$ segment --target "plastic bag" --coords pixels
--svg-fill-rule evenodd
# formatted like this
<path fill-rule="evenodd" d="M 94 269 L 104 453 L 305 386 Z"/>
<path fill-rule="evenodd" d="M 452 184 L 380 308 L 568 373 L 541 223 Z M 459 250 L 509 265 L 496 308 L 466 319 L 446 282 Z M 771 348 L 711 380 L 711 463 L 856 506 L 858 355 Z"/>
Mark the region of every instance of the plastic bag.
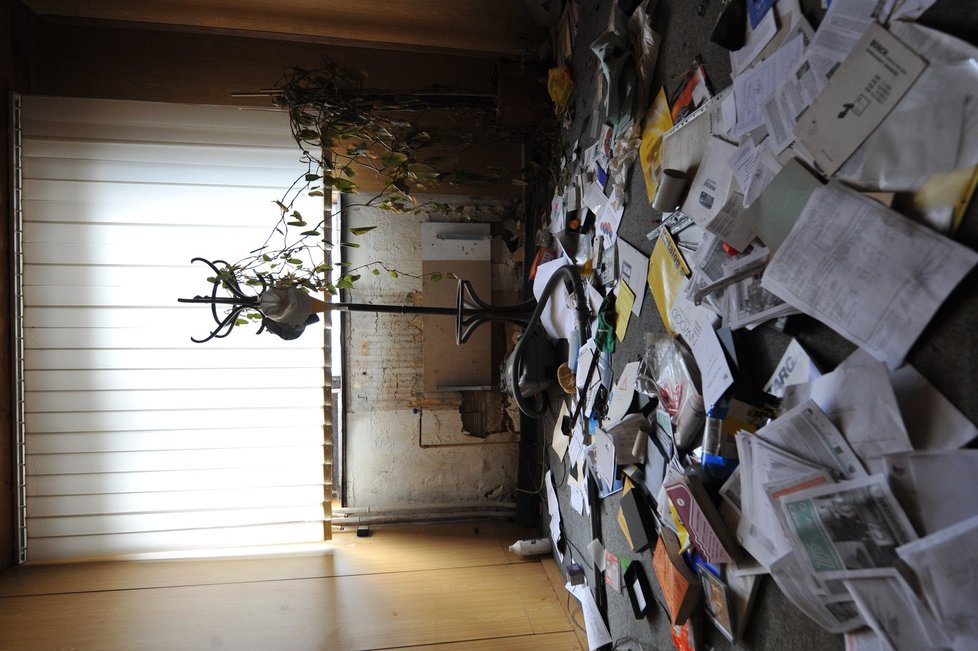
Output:
<path fill-rule="evenodd" d="M 699 386 L 698 371 L 690 353 L 676 338 L 661 333 L 647 333 L 646 338 L 646 349 L 640 362 L 635 389 L 644 394 L 658 397 L 660 408 L 669 414 L 673 427 L 675 445 L 682 450 L 690 450 L 698 445 L 702 436 L 705 419 L 705 409 Z"/>

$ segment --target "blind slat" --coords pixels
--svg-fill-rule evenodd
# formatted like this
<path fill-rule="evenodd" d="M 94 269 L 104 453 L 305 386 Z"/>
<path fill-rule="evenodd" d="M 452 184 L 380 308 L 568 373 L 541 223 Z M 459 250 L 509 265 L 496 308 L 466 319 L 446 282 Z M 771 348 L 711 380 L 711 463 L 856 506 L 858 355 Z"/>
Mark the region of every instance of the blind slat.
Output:
<path fill-rule="evenodd" d="M 246 388 L 260 385 L 284 387 L 323 386 L 325 381 L 321 369 L 314 366 L 299 368 L 278 366 L 265 368 L 243 367 L 235 369 L 209 369 L 197 368 L 191 376 L 179 369 L 44 370 L 33 370 L 26 373 L 25 383 L 27 391 L 121 390 L 172 389 L 184 388 L 189 389 L 221 387 L 228 388 Z"/>
<path fill-rule="evenodd" d="M 42 495 L 64 495 L 128 493 L 162 491 L 172 491 L 176 486 L 189 490 L 207 490 L 217 488 L 246 488 L 281 487 L 303 485 L 322 485 L 323 475 L 322 466 L 307 465 L 299 467 L 268 467 L 259 472 L 254 469 L 177 470 L 167 471 L 37 476 L 29 475 L 27 479 L 27 496 Z"/>
<path fill-rule="evenodd" d="M 288 507 L 314 504 L 322 498 L 322 489 L 319 485 L 300 486 L 199 490 L 164 491 L 148 493 L 122 493 L 113 495 L 109 504 L 104 495 L 77 495 L 50 497 L 33 496 L 31 512 L 32 517 L 44 517 L 103 514 L 108 508 L 114 513 L 139 513 L 223 509 Z"/>
<path fill-rule="evenodd" d="M 162 550 L 191 552 L 197 550 L 212 548 L 310 543 L 322 541 L 324 533 L 322 523 L 291 523 L 245 527 L 236 527 L 162 532 L 118 534 L 98 536 L 74 536 L 54 538 L 35 537 L 31 548 L 33 556 L 52 560 L 147 553 L 158 553 Z"/>
<path fill-rule="evenodd" d="M 29 447 L 33 454 L 39 454 L 179 450 L 196 450 L 234 447 L 258 448 L 276 445 L 287 446 L 304 446 L 321 444 L 323 437 L 320 427 L 291 425 L 287 427 L 245 427 L 204 429 L 80 432 L 52 433 L 34 433 L 27 436 Z"/>
<path fill-rule="evenodd" d="M 278 408 L 300 408 L 323 403 L 323 389 L 318 387 L 281 388 L 255 381 L 253 388 L 226 389 L 211 388 L 191 390 L 169 389 L 162 390 L 45 392 L 31 395 L 32 413 L 144 410 L 183 410 L 217 408 L 252 408 L 256 405 L 266 404 Z"/>

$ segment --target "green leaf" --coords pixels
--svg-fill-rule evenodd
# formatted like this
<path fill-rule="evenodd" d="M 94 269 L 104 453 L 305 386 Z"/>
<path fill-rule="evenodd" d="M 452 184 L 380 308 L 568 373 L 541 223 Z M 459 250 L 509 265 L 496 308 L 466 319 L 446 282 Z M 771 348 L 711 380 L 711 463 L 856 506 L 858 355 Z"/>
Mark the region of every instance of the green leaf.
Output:
<path fill-rule="evenodd" d="M 432 273 L 429 277 L 432 282 L 438 282 L 443 279 L 443 275 L 440 273 Z"/>
<path fill-rule="evenodd" d="M 321 234 L 319 231 L 315 230 L 307 230 L 309 231 L 304 231 L 300 233 L 303 236 L 320 236 Z"/>
<path fill-rule="evenodd" d="M 355 235 L 360 236 L 364 235 L 369 232 L 376 228 L 376 226 L 371 226 L 367 227 L 362 227 L 348 228 L 349 232 Z"/>
<path fill-rule="evenodd" d="M 389 275 L 393 278 L 398 278 L 399 276 L 398 272 L 395 270 L 389 270 Z"/>
<path fill-rule="evenodd" d="M 262 255 L 262 260 L 265 262 L 270 262 L 272 259 L 269 255 L 265 254 Z"/>
<path fill-rule="evenodd" d="M 287 206 L 282 202 L 278 200 L 273 201 L 280 209 L 283 213 L 285 213 L 289 210 Z"/>
<path fill-rule="evenodd" d="M 373 275 L 378 276 L 380 275 L 380 270 L 378 269 L 373 269 L 372 272 Z"/>
<path fill-rule="evenodd" d="M 308 192 L 308 196 L 313 196 L 320 197 L 325 196 L 323 192 L 319 190 L 313 190 Z"/>
<path fill-rule="evenodd" d="M 304 262 L 300 259 L 294 258 L 288 258 L 287 262 L 296 266 L 301 266 Z"/>
<path fill-rule="evenodd" d="M 303 227 L 307 225 L 308 224 L 304 221 L 291 221 L 286 223 L 290 226 Z"/>
<path fill-rule="evenodd" d="M 433 167 L 423 164 L 411 164 L 408 169 L 412 173 L 420 179 L 425 180 L 434 180 L 440 175 Z"/>
<path fill-rule="evenodd" d="M 235 320 L 235 325 L 244 325 L 248 324 L 248 320 L 243 318 L 239 318 Z"/>
<path fill-rule="evenodd" d="M 399 152 L 386 152 L 381 156 L 380 161 L 385 167 L 396 167 L 405 162 L 409 158 L 406 154 Z"/>
<path fill-rule="evenodd" d="M 341 192 L 355 192 L 358 188 L 357 184 L 349 180 L 340 178 L 334 180 L 333 186 Z"/>
<path fill-rule="evenodd" d="M 342 245 L 340 246 L 345 246 L 351 248 L 360 248 L 360 246 L 358 243 L 348 242 L 344 242 L 340 244 Z"/>

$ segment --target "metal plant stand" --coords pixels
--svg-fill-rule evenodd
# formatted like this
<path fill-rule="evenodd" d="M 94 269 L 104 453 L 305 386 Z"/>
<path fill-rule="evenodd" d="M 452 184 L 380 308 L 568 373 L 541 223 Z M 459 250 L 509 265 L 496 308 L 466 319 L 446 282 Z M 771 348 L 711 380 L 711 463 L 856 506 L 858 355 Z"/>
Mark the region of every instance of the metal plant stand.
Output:
<path fill-rule="evenodd" d="M 358 303 L 325 303 L 323 310 L 339 311 L 408 314 L 412 315 L 451 316 L 456 317 L 456 344 L 464 344 L 479 326 L 489 321 L 501 321 L 524 326 L 528 324 L 537 305 L 536 301 L 531 299 L 514 305 L 498 307 L 488 304 L 477 295 L 469 281 L 460 280 L 458 285 L 457 300 L 455 307 L 422 306 Z M 257 311 L 267 318 L 262 306 L 262 297 L 269 289 L 266 279 L 257 274 L 262 287 L 258 295 L 251 295 L 243 291 L 233 276 L 222 276 L 218 265 L 229 266 L 225 260 L 211 261 L 198 257 L 191 262 L 204 262 L 214 271 L 215 277 L 209 296 L 197 296 L 193 298 L 178 298 L 179 303 L 210 304 L 213 319 L 218 326 L 204 339 L 190 338 L 196 343 L 204 343 L 212 339 L 227 337 L 234 328 L 240 314 L 245 311 Z M 218 311 L 218 306 L 229 306 L 229 311 L 222 316 Z M 219 296 L 218 291 L 223 286 L 231 296 Z M 259 335 L 266 327 L 264 322 L 258 330 Z"/>

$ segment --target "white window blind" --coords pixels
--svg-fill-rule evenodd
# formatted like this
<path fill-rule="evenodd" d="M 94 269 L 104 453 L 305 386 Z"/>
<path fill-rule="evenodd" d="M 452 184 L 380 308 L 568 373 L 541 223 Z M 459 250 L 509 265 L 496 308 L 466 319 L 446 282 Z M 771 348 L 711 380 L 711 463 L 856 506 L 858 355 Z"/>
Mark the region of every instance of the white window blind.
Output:
<path fill-rule="evenodd" d="M 209 293 L 210 268 L 189 262 L 196 256 L 235 261 L 263 243 L 279 214 L 274 202 L 304 169 L 285 114 L 275 111 L 81 99 L 23 97 L 22 102 L 23 217 L 20 268 L 23 310 L 23 380 L 27 549 L 30 560 L 109 556 L 321 541 L 329 536 L 331 462 L 328 336 L 323 328 L 311 327 L 296 341 L 284 341 L 251 325 L 240 327 L 227 338 L 194 345 L 215 327 L 208 306 L 178 304 L 176 298 Z M 322 213 L 322 198 L 303 197 L 295 207 L 307 216 Z"/>

